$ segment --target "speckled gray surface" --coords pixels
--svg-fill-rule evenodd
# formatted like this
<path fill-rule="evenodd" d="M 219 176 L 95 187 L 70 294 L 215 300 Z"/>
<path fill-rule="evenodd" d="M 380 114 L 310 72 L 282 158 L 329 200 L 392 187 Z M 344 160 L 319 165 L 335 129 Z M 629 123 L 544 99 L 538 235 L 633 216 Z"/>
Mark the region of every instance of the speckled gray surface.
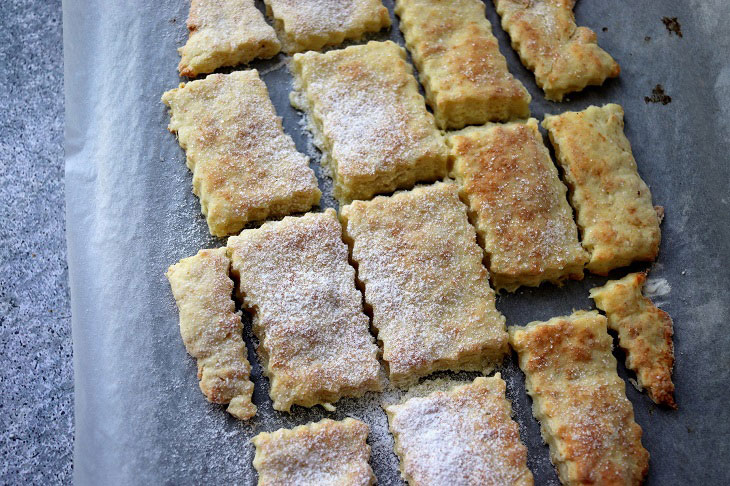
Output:
<path fill-rule="evenodd" d="M 3 26 L 0 32 L 0 105 L 3 114 L 0 126 L 0 296 L 0 354 L 3 364 L 0 370 L 0 484 L 70 484 L 72 473 L 73 414 L 73 375 L 71 361 L 71 340 L 64 219 L 63 170 L 63 62 L 60 0 L 4 1 L 0 2 Z"/>

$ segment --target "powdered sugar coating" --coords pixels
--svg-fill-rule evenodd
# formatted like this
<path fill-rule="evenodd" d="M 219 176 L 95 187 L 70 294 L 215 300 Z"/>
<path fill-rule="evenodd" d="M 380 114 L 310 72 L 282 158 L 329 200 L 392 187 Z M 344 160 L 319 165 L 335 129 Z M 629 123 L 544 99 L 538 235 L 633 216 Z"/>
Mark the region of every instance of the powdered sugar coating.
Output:
<path fill-rule="evenodd" d="M 478 485 L 485 486 L 512 485 L 529 486 L 533 485 L 533 477 L 526 465 L 527 449 L 520 441 L 518 424 L 511 419 L 511 407 L 505 396 L 506 385 L 498 374 L 490 378 L 478 377 L 471 383 L 455 387 L 447 391 L 436 391 L 425 397 L 414 397 L 402 404 L 387 406 L 391 430 L 396 440 L 396 451 L 401 459 L 401 471 L 411 486 L 437 486 L 449 484 L 456 486 Z"/>
<path fill-rule="evenodd" d="M 314 174 L 308 165 L 308 158 L 297 152 L 291 137 L 284 133 L 281 122 L 268 96 L 268 90 L 255 69 L 227 74 L 213 74 L 204 79 L 187 83 L 164 94 L 161 100 L 170 107 L 171 115 L 169 130 L 177 133 L 180 145 L 186 151 L 188 167 L 193 171 L 193 190 L 200 199 L 202 211 L 206 216 L 211 233 L 217 237 L 238 233 L 247 222 L 305 211 L 318 203 L 321 194 Z"/>
<path fill-rule="evenodd" d="M 342 421 L 324 420 L 291 429 L 280 429 L 271 433 L 262 433 L 251 439 L 257 449 L 253 464 L 259 474 L 258 486 L 368 486 L 375 483 L 375 478 L 368 462 L 371 448 L 367 445 L 368 425 L 358 420 L 347 418 Z"/>
<path fill-rule="evenodd" d="M 348 263 L 348 254 L 334 210 L 328 209 L 325 213 L 309 214 L 298 218 L 288 217 L 279 222 L 266 223 L 258 229 L 244 230 L 239 236 L 228 238 L 228 250 L 232 260 L 232 271 L 237 281 L 244 307 L 253 313 L 253 330 L 261 342 L 258 351 L 263 363 L 264 371 L 271 381 L 270 394 L 276 410 L 288 411 L 295 404 L 309 407 L 333 402 L 344 396 L 360 396 L 367 391 L 380 391 L 382 386 L 376 345 L 368 330 L 369 321 L 362 309 L 362 297 L 355 286 L 355 271 Z"/>
<path fill-rule="evenodd" d="M 366 303 L 373 315 L 373 325 L 383 346 L 383 359 L 388 363 L 391 381 L 398 386 L 408 386 L 418 378 L 437 370 L 484 370 L 500 361 L 507 349 L 507 337 L 504 326 L 504 317 L 496 310 L 494 294 L 489 286 L 487 270 L 482 266 L 482 251 L 477 244 L 475 232 L 468 222 L 465 207 L 459 200 L 456 185 L 449 183 L 438 183 L 387 197 L 378 197 L 369 202 L 357 201 L 341 209 L 346 238 L 352 249 L 352 257 L 358 267 L 358 279 L 364 287 Z"/>

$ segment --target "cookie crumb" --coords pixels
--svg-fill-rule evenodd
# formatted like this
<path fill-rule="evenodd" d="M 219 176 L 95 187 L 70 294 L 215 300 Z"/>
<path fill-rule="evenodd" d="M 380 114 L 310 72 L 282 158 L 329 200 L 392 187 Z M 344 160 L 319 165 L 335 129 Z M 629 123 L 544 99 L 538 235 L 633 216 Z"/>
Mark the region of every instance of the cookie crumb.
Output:
<path fill-rule="evenodd" d="M 678 21 L 677 17 L 662 17 L 662 21 L 670 35 L 673 33 L 677 35 L 678 37 L 682 38 L 683 36 L 681 29 L 680 23 Z"/>
<path fill-rule="evenodd" d="M 666 94 L 662 85 L 658 84 L 653 88 L 651 97 L 644 97 L 645 103 L 660 103 L 664 105 L 671 104 L 672 98 Z"/>

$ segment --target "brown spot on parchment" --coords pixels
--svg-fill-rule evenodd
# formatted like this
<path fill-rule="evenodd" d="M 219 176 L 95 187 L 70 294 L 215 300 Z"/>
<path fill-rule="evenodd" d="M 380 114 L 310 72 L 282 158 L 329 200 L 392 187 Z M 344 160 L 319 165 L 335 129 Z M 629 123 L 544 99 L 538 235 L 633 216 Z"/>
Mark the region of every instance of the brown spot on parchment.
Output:
<path fill-rule="evenodd" d="M 662 17 L 662 21 L 670 35 L 673 33 L 677 35 L 678 37 L 682 38 L 683 36 L 681 29 L 680 23 L 678 21 L 677 17 Z"/>
<path fill-rule="evenodd" d="M 665 93 L 662 84 L 658 84 L 653 88 L 651 97 L 644 97 L 644 101 L 647 103 L 660 103 L 664 105 L 671 103 L 672 98 Z"/>

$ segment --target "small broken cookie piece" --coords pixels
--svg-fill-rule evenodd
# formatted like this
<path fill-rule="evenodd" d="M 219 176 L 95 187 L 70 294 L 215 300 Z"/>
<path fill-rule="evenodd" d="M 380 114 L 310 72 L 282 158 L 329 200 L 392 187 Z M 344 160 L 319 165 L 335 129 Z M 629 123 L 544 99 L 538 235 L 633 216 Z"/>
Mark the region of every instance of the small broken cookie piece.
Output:
<path fill-rule="evenodd" d="M 460 195 L 467 204 L 481 244 L 487 253 L 489 270 L 495 289 L 516 290 L 520 285 L 537 286 L 546 281 L 559 283 L 568 278 L 583 279 L 583 268 L 588 259 L 588 254 L 580 245 L 572 211 L 566 199 L 566 190 L 544 144 L 535 119 L 525 122 L 487 125 L 450 133 L 446 139 L 451 151 L 450 162 L 452 175 L 460 186 Z"/>
<path fill-rule="evenodd" d="M 356 201 L 341 209 L 340 215 L 360 283 L 364 288 L 366 306 L 372 315 L 372 323 L 383 346 L 383 358 L 388 364 L 391 382 L 398 387 L 407 387 L 415 383 L 419 378 L 440 370 L 487 371 L 500 362 L 508 350 L 504 318 L 495 307 L 495 295 L 489 284 L 487 271 L 482 264 L 483 252 L 477 243 L 475 231 L 468 221 L 465 207 L 459 199 L 456 184 L 440 182 L 430 186 L 423 186 L 388 197 L 379 196 L 370 201 Z"/>
<path fill-rule="evenodd" d="M 244 307 L 253 314 L 253 329 L 260 341 L 258 349 L 264 371 L 271 381 L 270 394 L 275 410 L 289 411 L 292 405 L 310 407 L 320 404 L 327 406 L 344 396 L 357 397 L 369 391 L 380 391 L 382 387 L 380 363 L 377 358 L 378 348 L 369 332 L 369 320 L 363 311 L 361 294 L 355 286 L 355 271 L 348 262 L 348 248 L 342 240 L 342 229 L 334 211 L 330 209 L 323 213 L 310 213 L 301 217 L 286 217 L 282 221 L 266 223 L 257 229 L 244 230 L 239 236 L 228 238 L 228 248 L 232 261 L 232 269 Z"/>
<path fill-rule="evenodd" d="M 642 429 L 634 420 L 633 408 L 625 394 L 625 384 L 616 371 L 617 363 L 612 353 L 613 340 L 607 332 L 606 318 L 595 311 L 577 311 L 570 316 L 553 318 L 546 322 L 533 322 L 524 327 L 509 327 L 510 344 L 518 354 L 520 367 L 525 374 L 527 391 L 533 401 L 533 415 L 540 421 L 542 436 L 549 446 L 551 459 L 557 469 L 562 485 L 573 486 L 592 484 L 640 485 L 647 473 L 649 454 L 641 443 Z"/>
<path fill-rule="evenodd" d="M 371 199 L 374 195 L 412 187 L 416 182 L 429 182 L 445 177 L 447 170 L 447 148 L 431 114 L 427 110 L 403 48 L 390 41 L 384 42 L 371 42 L 325 53 L 310 52 L 294 55 L 292 65 L 295 88 L 290 97 L 293 106 L 307 112 L 309 124 L 315 143 L 322 152 L 322 165 L 329 170 L 334 182 L 334 195 L 343 205 L 357 199 Z"/>
<path fill-rule="evenodd" d="M 272 433 L 264 432 L 254 437 L 252 441 L 256 448 L 253 464 L 259 475 L 258 486 L 369 486 L 375 484 L 375 477 L 369 464 L 370 448 L 366 441 L 370 429 L 364 422 L 346 417 L 343 421 L 335 421 L 328 419 L 289 429 L 280 429 Z"/>
<path fill-rule="evenodd" d="M 200 250 L 197 255 L 184 259 L 170 267 L 166 274 L 172 289 L 180 315 L 180 330 L 186 349 L 197 361 L 200 388 L 211 403 L 228 404 L 227 412 L 240 419 L 246 420 L 254 416 L 257 411 L 251 400 L 254 386 L 250 379 L 250 365 L 247 359 L 247 351 L 242 336 L 242 325 L 240 312 L 236 312 L 232 296 L 234 284 L 229 275 L 230 262 L 225 248 Z"/>
<path fill-rule="evenodd" d="M 181 60 L 178 67 L 180 75 L 193 78 L 200 74 L 210 73 L 221 66 L 234 66 L 247 63 L 256 58 L 268 59 L 280 52 L 280 44 L 272 27 L 268 25 L 260 11 L 256 8 L 253 0 L 192 0 L 187 23 L 189 38 L 185 46 L 179 49 Z"/>
<path fill-rule="evenodd" d="M 186 152 L 188 166 L 193 172 L 193 191 L 200 199 L 202 211 L 206 216 L 210 232 L 216 236 L 225 236 L 238 233 L 246 223 L 306 211 L 319 202 L 321 194 L 307 157 L 297 151 L 293 141 L 283 130 L 281 122 L 268 95 L 267 88 L 255 69 L 224 74 L 211 74 L 204 79 L 186 83 L 164 94 L 161 100 L 170 108 L 171 120 L 168 129 L 177 134 L 180 145 Z"/>
<path fill-rule="evenodd" d="M 569 188 L 570 201 L 576 212 L 576 221 L 581 233 L 583 247 L 591 254 L 586 268 L 595 274 L 606 275 L 611 270 L 625 266 L 635 261 L 654 261 L 658 254 L 661 235 L 659 216 L 652 203 L 652 197 L 649 188 L 639 175 L 629 142 L 624 133 L 623 109 L 614 103 L 600 107 L 592 106 L 580 112 L 567 112 L 554 116 L 547 115 L 542 124 L 547 130 L 559 163 L 563 169 L 565 181 Z"/>
<path fill-rule="evenodd" d="M 528 117 L 531 97 L 522 84 L 509 73 L 505 57 L 500 53 L 497 40 L 492 33 L 491 25 L 485 16 L 485 6 L 481 0 L 397 0 L 395 10 L 400 19 L 400 26 L 424 87 L 427 101 L 434 111 L 436 121 L 441 129 L 458 129 L 468 125 Z"/>
<path fill-rule="evenodd" d="M 600 85 L 608 78 L 617 77 L 620 73 L 620 66 L 609 54 L 598 46 L 596 35 L 590 28 L 576 26 L 573 8 L 576 0 L 492 0 L 501 18 L 502 27 L 510 35 L 512 46 L 518 53 L 524 65 L 535 73 L 536 82 L 544 91 L 547 99 L 560 102 L 565 94 L 581 90 L 590 85 Z"/>
<path fill-rule="evenodd" d="M 268 15 L 274 19 L 276 31 L 281 41 L 283 50 L 288 53 L 295 53 L 310 50 L 319 50 L 326 46 L 337 45 L 348 39 L 355 40 L 359 39 L 366 33 L 377 32 L 391 25 L 389 13 L 380 0 L 264 0 Z"/>
<path fill-rule="evenodd" d="M 676 408 L 674 397 L 674 386 L 671 377 L 674 362 L 673 337 L 673 324 L 669 315 L 657 307 L 647 298 L 642 295 L 642 290 L 646 281 L 646 273 L 632 273 L 619 280 L 609 281 L 606 285 L 591 289 L 590 294 L 597 307 L 606 313 L 609 327 L 618 332 L 620 346 L 626 351 L 626 366 L 636 372 L 639 385 L 646 389 L 651 399 L 656 403 Z"/>
<path fill-rule="evenodd" d="M 518 424 L 511 419 L 511 406 L 505 397 L 506 384 L 497 373 L 491 378 L 478 377 L 471 383 L 454 387 L 445 391 L 435 391 L 427 396 L 410 398 L 401 404 L 386 406 L 390 429 L 394 437 L 396 453 L 399 457 L 401 474 L 410 486 L 439 486 L 451 484 L 462 484 L 492 486 L 533 486 L 533 475 L 527 467 L 527 450 L 520 440 Z"/>

